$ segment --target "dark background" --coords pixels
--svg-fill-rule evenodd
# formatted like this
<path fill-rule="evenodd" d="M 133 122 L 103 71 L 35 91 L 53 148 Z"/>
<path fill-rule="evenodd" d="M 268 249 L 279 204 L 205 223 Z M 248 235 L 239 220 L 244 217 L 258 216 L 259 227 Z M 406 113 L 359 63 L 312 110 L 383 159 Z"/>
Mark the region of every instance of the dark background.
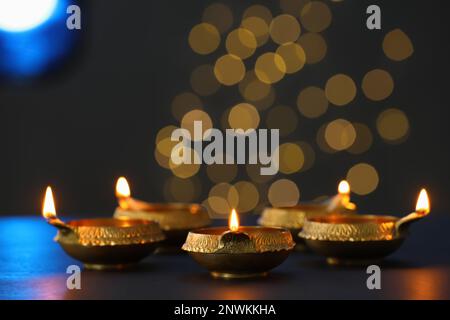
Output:
<path fill-rule="evenodd" d="M 158 166 L 153 155 L 155 136 L 159 129 L 175 122 L 170 113 L 170 103 L 175 95 L 189 88 L 189 75 L 196 65 L 214 61 L 217 55 L 200 56 L 192 52 L 187 41 L 189 30 L 200 21 L 203 10 L 211 1 L 96 0 L 83 3 L 83 38 L 76 56 L 62 69 L 51 75 L 31 81 L 13 83 L 4 81 L 0 84 L 0 124 L 1 144 L 0 171 L 0 215 L 39 214 L 45 185 L 51 184 L 54 188 L 59 212 L 85 215 L 110 214 L 115 206 L 114 189 L 115 179 L 123 174 L 132 180 L 134 195 L 150 200 L 163 200 L 162 183 L 171 174 Z M 421 185 L 427 187 L 435 214 L 448 214 L 448 164 L 450 157 L 447 139 L 449 132 L 447 125 L 449 110 L 449 36 L 444 1 L 365 1 L 345 0 L 339 3 L 327 2 L 333 13 L 332 26 L 323 33 L 329 46 L 327 56 L 318 67 L 305 66 L 300 75 L 277 83 L 278 103 L 293 105 L 300 88 L 310 85 L 323 86 L 331 75 L 342 72 L 351 75 L 357 85 L 368 70 L 379 67 L 388 69 L 395 79 L 394 93 L 380 106 L 363 99 L 361 89 L 351 107 L 351 112 L 330 106 L 326 115 L 318 120 L 300 120 L 301 138 L 315 145 L 314 137 L 319 123 L 343 115 L 350 120 L 362 120 L 374 130 L 376 115 L 386 107 L 397 107 L 405 111 L 410 121 L 411 131 L 407 142 L 394 146 L 387 145 L 374 133 L 375 141 L 370 151 L 356 158 L 344 152 L 328 155 L 318 150 L 314 169 L 288 177 L 298 182 L 302 199 L 309 199 L 324 193 L 331 193 L 352 164 L 362 161 L 371 162 L 380 174 L 380 183 L 376 191 L 362 198 L 353 197 L 364 211 L 399 214 L 411 211 Z M 381 45 L 385 33 L 398 27 L 407 33 L 414 45 L 415 53 L 404 62 L 392 62 L 384 56 Z M 215 119 L 217 128 L 220 111 L 238 102 L 237 90 L 226 89 L 206 102 L 217 111 Z M 370 4 L 379 4 L 382 10 L 382 31 L 370 31 L 365 28 L 366 8 Z M 252 4 L 259 3 L 269 7 L 275 15 L 280 12 L 277 1 L 222 1 L 231 7 L 236 17 L 240 19 L 243 10 Z M 209 188 L 205 186 L 201 200 L 206 196 Z"/>

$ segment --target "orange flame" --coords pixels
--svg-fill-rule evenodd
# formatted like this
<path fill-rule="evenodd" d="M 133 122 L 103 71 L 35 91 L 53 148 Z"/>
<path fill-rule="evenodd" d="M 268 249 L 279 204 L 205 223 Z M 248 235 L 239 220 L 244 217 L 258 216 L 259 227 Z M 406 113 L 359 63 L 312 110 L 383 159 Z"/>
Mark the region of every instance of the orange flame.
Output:
<path fill-rule="evenodd" d="M 52 190 L 50 186 L 48 186 L 46 190 L 44 201 L 43 203 L 42 214 L 45 219 L 51 219 L 56 218 L 56 211 L 53 197 Z"/>
<path fill-rule="evenodd" d="M 130 197 L 131 193 L 129 185 L 125 177 L 121 177 L 117 180 L 116 187 L 116 196 L 120 198 L 126 198 Z"/>
<path fill-rule="evenodd" d="M 349 183 L 345 180 L 343 180 L 339 183 L 338 188 L 339 195 L 340 194 L 349 194 L 350 192 L 350 187 Z"/>
<path fill-rule="evenodd" d="M 238 231 L 239 227 L 239 219 L 237 213 L 235 209 L 232 209 L 229 219 L 229 227 L 230 231 L 234 232 Z"/>
<path fill-rule="evenodd" d="M 430 204 L 426 189 L 421 189 L 420 194 L 419 194 L 416 206 L 416 212 L 426 215 L 427 214 L 430 212 Z"/>

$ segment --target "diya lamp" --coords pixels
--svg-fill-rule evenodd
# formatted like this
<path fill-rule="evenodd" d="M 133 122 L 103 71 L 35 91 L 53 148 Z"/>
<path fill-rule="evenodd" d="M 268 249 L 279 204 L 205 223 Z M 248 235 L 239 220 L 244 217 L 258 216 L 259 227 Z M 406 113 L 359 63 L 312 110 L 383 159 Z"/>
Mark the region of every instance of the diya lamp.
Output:
<path fill-rule="evenodd" d="M 402 218 L 380 215 L 324 215 L 307 218 L 299 237 L 304 239 L 306 244 L 310 249 L 319 254 L 326 257 L 329 264 L 359 265 L 370 264 L 381 260 L 398 249 L 407 237 L 408 231 L 410 224 L 424 218 L 430 211 L 429 199 L 426 190 L 422 189 L 419 195 L 415 211 L 412 213 Z"/>
<path fill-rule="evenodd" d="M 119 269 L 130 266 L 135 264 L 150 254 L 155 250 L 157 244 L 165 238 L 163 233 L 157 223 L 144 220 L 121 220 L 110 218 L 106 218 L 86 219 L 64 222 L 57 217 L 51 188 L 47 187 L 43 205 L 42 214 L 49 224 L 59 229 L 54 241 L 58 242 L 66 253 L 75 259 L 81 261 L 86 269 L 94 269 L 98 270 L 113 269 Z"/>
<path fill-rule="evenodd" d="M 305 249 L 303 239 L 299 238 L 298 235 L 304 224 L 306 218 L 326 214 L 339 214 L 356 213 L 356 205 L 350 201 L 350 186 L 347 181 L 343 180 L 338 184 L 338 194 L 323 201 L 318 203 L 312 202 L 304 202 L 294 206 L 288 207 L 272 207 L 264 209 L 264 210 L 258 222 L 261 226 L 276 227 L 281 227 L 290 230 L 294 239 L 297 244 L 297 249 L 301 250 Z"/>
<path fill-rule="evenodd" d="M 118 206 L 115 211 L 114 217 L 120 219 L 142 219 L 157 222 L 166 236 L 164 244 L 177 246 L 177 248 L 181 247 L 189 231 L 193 229 L 209 226 L 211 222 L 209 215 L 205 208 L 198 204 L 180 203 L 149 203 L 131 197 L 131 193 L 129 185 L 127 181 L 124 177 L 120 177 L 116 184 L 116 197 L 118 202 Z"/>
<path fill-rule="evenodd" d="M 288 256 L 295 244 L 289 231 L 281 228 L 254 226 L 239 226 L 239 218 L 234 208 L 230 214 L 228 227 L 218 227 L 204 228 L 192 231 L 188 235 L 184 244 L 181 250 L 187 251 L 197 263 L 209 270 L 212 276 L 218 278 L 245 278 L 266 275 L 269 271 L 282 263 Z"/>

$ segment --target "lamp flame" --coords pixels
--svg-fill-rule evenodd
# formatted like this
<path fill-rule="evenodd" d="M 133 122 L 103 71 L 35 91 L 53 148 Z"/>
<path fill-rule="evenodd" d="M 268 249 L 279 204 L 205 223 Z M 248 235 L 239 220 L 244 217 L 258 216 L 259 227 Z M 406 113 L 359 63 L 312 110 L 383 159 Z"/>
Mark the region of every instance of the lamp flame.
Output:
<path fill-rule="evenodd" d="M 51 219 L 56 218 L 56 211 L 53 196 L 52 190 L 50 186 L 48 186 L 46 190 L 42 211 L 42 214 L 45 219 Z"/>
<path fill-rule="evenodd" d="M 130 188 L 128 183 L 125 177 L 121 177 L 117 180 L 116 187 L 116 196 L 120 198 L 129 198 L 131 194 Z"/>
<path fill-rule="evenodd" d="M 428 192 L 424 189 L 421 189 L 417 202 L 416 207 L 416 212 L 426 215 L 427 214 L 430 212 L 430 206 L 429 199 L 427 193 Z"/>
<path fill-rule="evenodd" d="M 239 227 L 239 219 L 237 213 L 235 209 L 232 209 L 229 219 L 229 227 L 230 231 L 234 232 L 238 231 Z"/>
<path fill-rule="evenodd" d="M 338 188 L 339 195 L 340 194 L 349 194 L 350 192 L 350 187 L 349 183 L 345 180 L 343 180 L 339 183 Z"/>

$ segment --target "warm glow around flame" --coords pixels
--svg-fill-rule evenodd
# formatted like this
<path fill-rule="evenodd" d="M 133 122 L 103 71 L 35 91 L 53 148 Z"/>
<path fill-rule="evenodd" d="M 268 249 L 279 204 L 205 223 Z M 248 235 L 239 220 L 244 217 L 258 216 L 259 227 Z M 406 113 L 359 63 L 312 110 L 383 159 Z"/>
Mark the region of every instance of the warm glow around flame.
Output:
<path fill-rule="evenodd" d="M 117 180 L 116 187 L 116 196 L 119 197 L 123 197 L 127 198 L 130 197 L 131 194 L 129 185 L 125 177 L 121 177 Z"/>
<path fill-rule="evenodd" d="M 48 186 L 46 190 L 44 201 L 43 205 L 42 212 L 43 217 L 47 219 L 56 218 L 56 211 L 53 197 L 52 190 L 50 186 Z"/>
<path fill-rule="evenodd" d="M 233 209 L 230 215 L 229 220 L 229 227 L 230 231 L 234 232 L 238 231 L 239 227 L 239 219 L 237 213 L 235 209 Z"/>
<path fill-rule="evenodd" d="M 416 212 L 424 214 L 428 214 L 430 211 L 430 206 L 429 199 L 427 193 L 425 189 L 422 189 L 420 192 L 417 202 L 416 207 Z"/>
<path fill-rule="evenodd" d="M 345 180 L 343 180 L 339 183 L 338 188 L 339 195 L 340 194 L 349 194 L 350 192 L 350 187 L 349 183 Z"/>

